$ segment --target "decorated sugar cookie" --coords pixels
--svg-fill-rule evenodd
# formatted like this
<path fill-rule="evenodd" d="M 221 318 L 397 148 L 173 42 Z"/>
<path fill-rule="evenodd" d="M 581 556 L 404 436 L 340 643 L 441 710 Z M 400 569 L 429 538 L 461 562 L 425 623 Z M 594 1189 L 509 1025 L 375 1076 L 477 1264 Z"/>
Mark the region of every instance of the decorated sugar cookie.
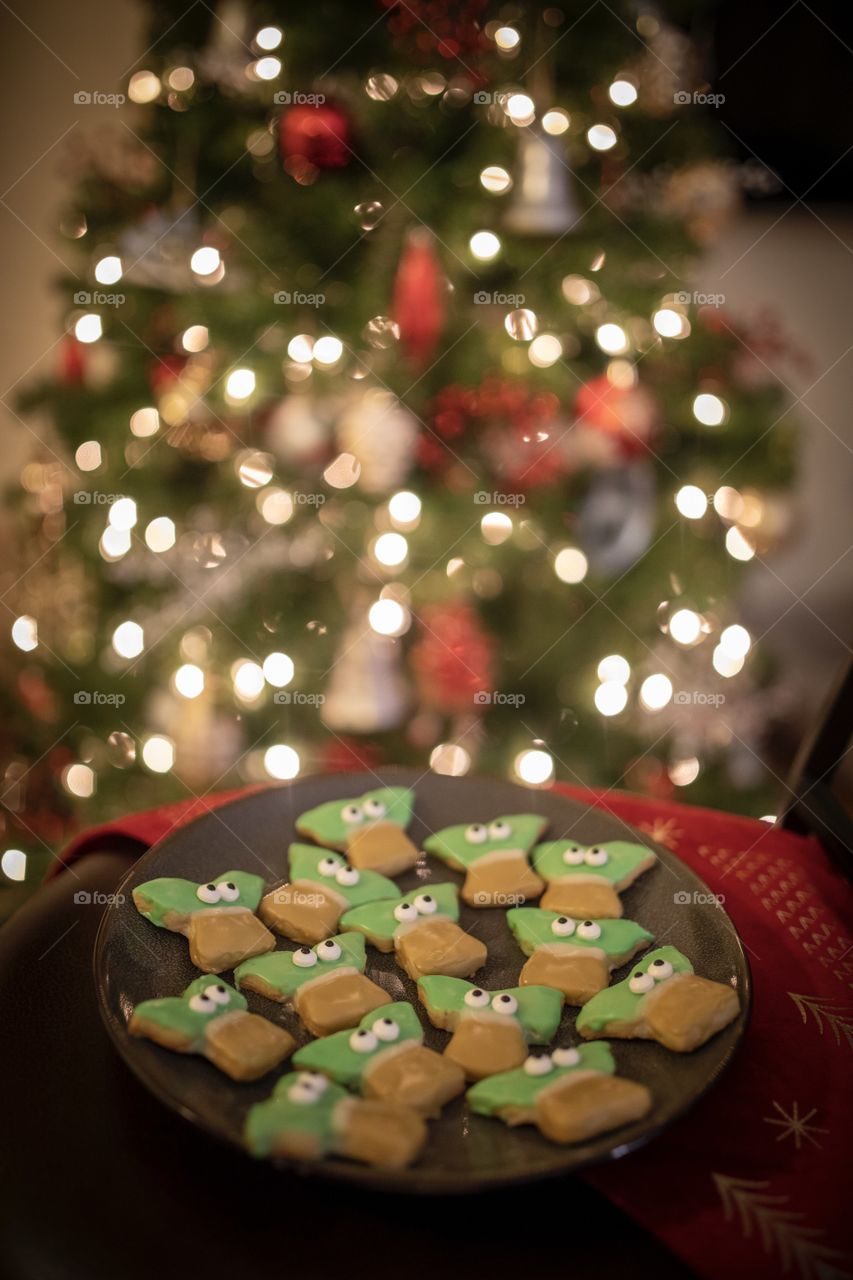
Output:
<path fill-rule="evenodd" d="M 254 1156 L 319 1160 L 327 1155 L 338 1155 L 375 1166 L 403 1169 L 418 1157 L 426 1139 L 426 1127 L 422 1118 L 410 1108 L 390 1103 L 355 1098 L 323 1075 L 306 1071 L 285 1075 L 277 1083 L 269 1099 L 253 1106 L 248 1113 L 245 1129 L 245 1144 Z"/>
<path fill-rule="evenodd" d="M 270 999 L 291 1004 L 309 1031 L 316 1036 L 323 1036 L 357 1024 L 364 1015 L 391 1001 L 391 996 L 364 975 L 366 961 L 364 937 L 355 932 L 326 939 L 313 948 L 303 946 L 294 951 L 278 951 L 246 961 L 235 970 L 235 982 L 241 990 L 252 990 Z"/>
<path fill-rule="evenodd" d="M 454 1032 L 444 1054 L 460 1065 L 468 1079 L 477 1080 L 520 1066 L 526 1058 L 528 1043 L 548 1044 L 553 1038 L 559 1024 L 563 1002 L 562 993 L 549 987 L 529 986 L 489 992 L 455 977 L 430 976 L 419 979 L 418 987 L 419 996 L 433 1025 Z"/>
<path fill-rule="evenodd" d="M 511 906 L 539 896 L 544 888 L 544 882 L 530 866 L 527 855 L 548 824 L 546 819 L 533 815 L 514 814 L 495 819 L 488 823 L 477 822 L 447 827 L 427 839 L 423 847 L 451 867 L 466 872 L 466 877 L 461 892 L 464 901 L 474 907 Z"/>
<path fill-rule="evenodd" d="M 325 1074 L 338 1083 L 355 1090 L 367 1097 L 408 1106 L 424 1115 L 435 1116 L 447 1102 L 464 1090 L 464 1073 L 456 1063 L 422 1045 L 423 1030 L 414 1008 L 408 1002 L 396 1002 L 362 1019 L 357 1029 L 316 1040 L 298 1050 L 293 1062 L 297 1067 Z"/>
<path fill-rule="evenodd" d="M 136 1006 L 127 1028 L 132 1035 L 152 1040 L 159 1045 L 178 1052 L 202 1055 L 235 1081 L 255 1081 L 278 1065 L 293 1052 L 296 1042 L 287 1031 L 264 1018 L 248 1011 L 245 997 L 226 983 L 203 976 L 194 980 L 181 996 L 147 1000 Z"/>
<path fill-rule="evenodd" d="M 581 1005 L 609 984 L 611 971 L 631 959 L 653 940 L 653 935 L 635 922 L 628 920 L 577 920 L 553 911 L 523 907 L 507 911 L 507 922 L 521 950 L 529 957 L 519 976 L 520 985 L 540 985 L 552 987 L 562 992 L 568 1003 Z"/>
<path fill-rule="evenodd" d="M 586 1141 L 600 1134 L 640 1119 L 648 1113 L 652 1104 L 651 1095 L 645 1085 L 616 1076 L 612 1053 L 605 1041 L 572 1048 L 555 1048 L 548 1054 L 528 1057 L 521 1067 L 482 1080 L 467 1090 L 466 1098 L 474 1113 L 500 1118 L 508 1125 L 535 1124 L 546 1137 L 558 1143 L 573 1143 Z"/>
<path fill-rule="evenodd" d="M 371 790 L 358 797 L 327 802 L 301 815 L 296 821 L 296 831 L 326 847 L 346 852 L 353 867 L 359 870 L 372 870 L 388 876 L 400 874 L 416 864 L 419 851 L 405 833 L 411 818 L 415 793 L 404 787 L 388 787 Z"/>
<path fill-rule="evenodd" d="M 163 877 L 146 882 L 133 890 L 133 900 L 138 911 L 156 926 L 185 935 L 189 942 L 190 959 L 197 968 L 208 973 L 218 973 L 231 968 L 247 958 L 273 950 L 275 938 L 256 915 L 263 888 L 263 877 L 240 871 L 228 871 L 206 883 L 197 884 L 185 879 Z"/>
<path fill-rule="evenodd" d="M 549 884 L 539 904 L 544 908 L 566 914 L 575 918 L 619 918 L 622 914 L 622 905 L 619 894 L 656 862 L 656 856 L 652 850 L 641 844 L 624 841 L 610 841 L 588 846 L 569 839 L 540 843 L 533 849 L 532 860 L 535 869 Z"/>
<path fill-rule="evenodd" d="M 354 930 L 363 934 L 372 945 L 384 952 L 396 951 L 397 961 L 414 981 L 425 974 L 471 975 L 487 961 L 487 947 L 480 941 L 458 926 L 459 911 L 457 887 L 451 884 L 428 884 L 410 891 L 394 900 L 377 902 L 348 911 L 341 919 L 340 926 L 345 931 Z"/>
<path fill-rule="evenodd" d="M 739 1012 L 739 999 L 731 986 L 694 975 L 691 962 L 674 947 L 665 946 L 648 953 L 625 980 L 597 994 L 581 1010 L 575 1026 L 586 1039 L 609 1037 L 653 1039 L 675 1052 L 689 1052 L 700 1046 L 733 1020 Z"/>
<path fill-rule="evenodd" d="M 343 855 L 296 842 L 289 848 L 289 880 L 268 892 L 261 901 L 259 911 L 261 918 L 271 929 L 295 941 L 310 945 L 322 941 L 335 932 L 342 914 L 350 908 L 378 900 L 396 898 L 400 891 L 392 881 L 374 871 L 357 869 L 349 865 Z"/>

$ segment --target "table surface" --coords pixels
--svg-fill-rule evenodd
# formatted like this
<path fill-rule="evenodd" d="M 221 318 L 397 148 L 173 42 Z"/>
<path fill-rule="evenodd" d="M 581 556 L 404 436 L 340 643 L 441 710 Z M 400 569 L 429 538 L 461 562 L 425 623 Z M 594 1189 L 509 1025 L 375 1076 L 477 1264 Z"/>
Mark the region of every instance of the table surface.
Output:
<path fill-rule="evenodd" d="M 365 1252 L 363 1264 L 373 1277 L 396 1276 L 411 1258 L 421 1272 L 430 1264 L 445 1277 L 489 1272 L 491 1277 L 515 1276 L 532 1263 L 546 1275 L 596 1275 L 598 1280 L 654 1271 L 659 1280 L 690 1276 L 689 1270 L 579 1178 L 563 1177 L 526 1187 L 457 1198 L 412 1198 L 301 1179 L 249 1160 L 188 1125 L 159 1104 L 130 1074 L 109 1043 L 98 1013 L 92 970 L 92 950 L 104 902 L 134 860 L 127 852 L 87 856 L 42 889 L 0 932 L 0 1023 L 7 1031 L 7 1049 L 0 1057 L 3 1193 L 0 1199 L 0 1272 L 10 1280 L 96 1280 L 100 1278 L 170 1276 L 203 1265 L 205 1280 L 269 1278 L 272 1265 L 333 1275 Z"/>

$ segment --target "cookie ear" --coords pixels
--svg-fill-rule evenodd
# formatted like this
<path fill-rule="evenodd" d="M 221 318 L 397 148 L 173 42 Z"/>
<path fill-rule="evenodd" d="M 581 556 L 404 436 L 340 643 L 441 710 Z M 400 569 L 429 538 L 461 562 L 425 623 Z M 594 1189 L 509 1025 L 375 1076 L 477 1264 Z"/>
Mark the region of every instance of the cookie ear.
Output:
<path fill-rule="evenodd" d="M 146 882 L 133 889 L 133 902 L 140 913 L 160 927 L 167 927 L 164 922 L 168 915 L 184 916 L 203 907 L 205 903 L 197 895 L 197 885 L 186 879 L 166 877 L 161 877 Z"/>
<path fill-rule="evenodd" d="M 419 996 L 429 1008 L 442 1013 L 460 1013 L 466 1008 L 465 997 L 469 991 L 477 989 L 474 984 L 464 979 L 449 976 L 433 975 L 420 978 L 418 982 Z"/>

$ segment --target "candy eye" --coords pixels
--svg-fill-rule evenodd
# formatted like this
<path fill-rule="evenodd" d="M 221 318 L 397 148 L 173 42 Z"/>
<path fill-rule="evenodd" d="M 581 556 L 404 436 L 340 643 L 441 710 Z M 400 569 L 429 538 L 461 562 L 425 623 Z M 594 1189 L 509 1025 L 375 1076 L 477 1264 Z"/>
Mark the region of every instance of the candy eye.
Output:
<path fill-rule="evenodd" d="M 372 1030 L 361 1029 L 352 1033 L 349 1039 L 349 1044 L 352 1049 L 357 1052 L 364 1053 L 372 1052 L 377 1048 L 378 1042 L 377 1037 Z"/>
<path fill-rule="evenodd" d="M 392 1042 L 397 1040 L 400 1035 L 400 1027 L 394 1020 L 388 1017 L 383 1017 L 372 1024 L 372 1033 L 379 1040 L 385 1042 Z"/>
<path fill-rule="evenodd" d="M 215 1011 L 217 1007 L 216 1003 L 206 991 L 201 993 L 197 993 L 190 998 L 189 1003 L 189 1008 L 198 1013 L 209 1014 Z"/>
<path fill-rule="evenodd" d="M 220 888 L 213 883 L 197 886 L 196 895 L 202 902 L 211 905 L 220 901 Z"/>
<path fill-rule="evenodd" d="M 385 804 L 381 801 L 377 799 L 368 799 L 364 804 L 364 811 L 367 816 L 371 818 L 379 818 L 384 817 L 387 811 Z"/>
<path fill-rule="evenodd" d="M 220 898 L 228 902 L 235 902 L 240 896 L 240 891 L 237 885 L 230 881 L 218 884 Z"/>
<path fill-rule="evenodd" d="M 488 831 L 484 824 L 475 823 L 468 826 L 465 832 L 465 841 L 472 844 L 478 844 L 483 843 L 487 839 Z"/>
<path fill-rule="evenodd" d="M 568 1067 L 577 1065 L 580 1061 L 580 1052 L 575 1048 L 557 1048 L 552 1051 L 551 1058 L 554 1064 L 559 1067 Z"/>
<path fill-rule="evenodd" d="M 508 993 L 503 993 L 494 996 L 491 1002 L 491 1006 L 494 1011 L 507 1015 L 511 1015 L 517 1012 L 518 1008 L 518 1003 L 516 999 Z"/>
<path fill-rule="evenodd" d="M 293 964 L 299 967 L 311 967 L 317 964 L 317 956 L 309 947 L 303 946 L 294 952 L 292 958 Z"/>
<path fill-rule="evenodd" d="M 490 824 L 489 829 L 489 836 L 495 840 L 503 840 L 508 838 L 511 834 L 511 827 L 509 823 L 503 820 L 498 820 Z"/>
<path fill-rule="evenodd" d="M 330 856 L 326 856 L 319 861 L 317 869 L 320 875 L 329 878 L 336 877 L 341 865 L 338 859 Z"/>
<path fill-rule="evenodd" d="M 341 810 L 341 816 L 344 822 L 350 825 L 360 823 L 363 819 L 363 813 L 361 807 L 356 804 L 348 804 Z"/>
<path fill-rule="evenodd" d="M 586 851 L 584 858 L 585 863 L 590 866 L 601 866 L 606 864 L 610 858 L 607 850 L 599 846 L 595 846 Z"/>
<path fill-rule="evenodd" d="M 320 960 L 326 962 L 337 961 L 342 956 L 342 950 L 339 944 L 332 939 L 328 939 L 316 946 L 316 953 Z"/>
<path fill-rule="evenodd" d="M 420 915 L 429 915 L 434 914 L 437 910 L 437 904 L 435 899 L 429 894 L 420 894 L 414 900 L 414 905 Z"/>
<path fill-rule="evenodd" d="M 394 908 L 393 913 L 396 920 L 402 923 L 407 923 L 416 920 L 418 916 L 418 911 L 416 906 L 412 903 L 404 903 L 399 904 Z"/>
<path fill-rule="evenodd" d="M 577 845 L 571 845 L 565 849 L 562 855 L 562 859 L 567 865 L 574 866 L 582 865 L 585 858 L 585 850 L 581 847 Z"/>
<path fill-rule="evenodd" d="M 558 936 L 570 936 L 574 933 L 576 926 L 575 921 L 569 917 L 562 916 L 552 922 L 551 929 L 552 933 Z"/>
<path fill-rule="evenodd" d="M 637 971 L 630 977 L 628 985 L 630 991 L 634 994 L 644 994 L 653 988 L 654 984 L 654 980 L 649 973 L 641 971 Z"/>
<path fill-rule="evenodd" d="M 484 1008 L 488 1006 L 490 1001 L 489 994 L 481 989 L 477 988 L 473 988 L 467 992 L 464 997 L 464 1003 L 471 1008 Z"/>
<path fill-rule="evenodd" d="M 601 927 L 597 923 L 587 920 L 577 926 L 577 936 L 585 940 L 595 940 L 601 937 Z"/>
<path fill-rule="evenodd" d="M 336 871 L 335 876 L 336 882 L 343 887 L 351 887 L 359 883 L 360 877 L 359 871 L 352 867 L 346 866 L 342 866 Z"/>
<path fill-rule="evenodd" d="M 528 1056 L 523 1065 L 523 1069 L 526 1074 L 530 1076 L 543 1076 L 552 1070 L 552 1061 L 549 1055 L 546 1054 L 538 1056 Z"/>
<path fill-rule="evenodd" d="M 659 958 L 651 962 L 648 967 L 648 972 L 655 981 L 662 981 L 673 975 L 673 968 L 671 963 L 663 959 Z"/>
<path fill-rule="evenodd" d="M 205 989 L 203 994 L 211 999 L 216 1004 L 220 1006 L 227 1005 L 230 1001 L 230 995 L 226 987 L 222 984 L 210 985 Z"/>
<path fill-rule="evenodd" d="M 288 1090 L 288 1097 L 291 1101 L 301 1104 L 311 1104 L 317 1101 L 329 1084 L 326 1078 L 318 1073 L 302 1073 L 297 1080 Z"/>

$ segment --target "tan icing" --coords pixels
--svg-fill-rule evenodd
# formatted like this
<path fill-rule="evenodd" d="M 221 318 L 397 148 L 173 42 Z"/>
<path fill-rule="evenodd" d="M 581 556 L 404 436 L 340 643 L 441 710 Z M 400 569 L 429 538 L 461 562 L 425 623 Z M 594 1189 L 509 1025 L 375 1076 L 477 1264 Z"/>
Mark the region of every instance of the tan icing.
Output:
<path fill-rule="evenodd" d="M 358 869 L 372 870 L 387 876 L 398 875 L 416 864 L 419 854 L 417 848 L 398 824 L 388 821 L 379 821 L 359 828 L 349 835 L 347 843 L 347 853 L 351 865 Z"/>
<path fill-rule="evenodd" d="M 527 1056 L 527 1046 L 522 1030 L 514 1018 L 496 1014 L 487 1017 L 478 1015 L 460 1017 L 452 1038 L 445 1051 L 446 1056 L 459 1064 L 469 1080 L 477 1080 L 521 1066 Z"/>
<path fill-rule="evenodd" d="M 660 984 L 643 1001 L 642 1016 L 647 1035 L 675 1052 L 689 1052 L 700 1046 L 735 1018 L 739 1011 L 738 997 L 732 987 L 692 974 L 676 974 Z"/>
<path fill-rule="evenodd" d="M 341 915 L 349 906 L 347 900 L 333 889 L 315 882 L 304 880 L 282 885 L 265 895 L 260 904 L 259 913 L 263 921 L 282 935 L 305 945 L 316 944 L 334 933 Z"/>
<path fill-rule="evenodd" d="M 531 867 L 523 850 L 497 850 L 477 859 L 468 867 L 461 893 L 463 900 L 469 905 L 476 907 L 486 907 L 494 905 L 513 906 L 540 895 L 545 887 L 545 883 Z"/>
<path fill-rule="evenodd" d="M 651 1109 L 652 1098 L 647 1088 L 639 1083 L 603 1073 L 582 1071 L 574 1073 L 542 1091 L 537 1097 L 534 1112 L 536 1122 L 544 1136 L 557 1143 L 574 1143 L 588 1140 L 599 1134 L 640 1119 Z"/>
<path fill-rule="evenodd" d="M 243 908 L 236 910 L 215 910 L 196 913 L 190 917 L 187 933 L 191 962 L 203 972 L 216 973 L 233 968 L 245 960 L 272 951 L 275 946 L 274 936 L 257 917 Z"/>
<path fill-rule="evenodd" d="M 488 953 L 485 944 L 464 931 L 456 923 L 449 920 L 432 917 L 414 927 L 406 928 L 394 939 L 398 962 L 414 981 L 423 976 L 436 974 L 466 978 L 474 974 L 486 961 Z"/>
<path fill-rule="evenodd" d="M 206 1031 L 204 1054 L 214 1065 L 236 1081 L 249 1081 L 259 1079 L 293 1053 L 297 1042 L 288 1032 L 258 1015 L 242 1011 L 234 1011 L 212 1019 Z"/>
<path fill-rule="evenodd" d="M 607 986 L 610 978 L 610 967 L 602 952 L 595 949 L 552 950 L 548 947 L 541 947 L 536 950 L 523 966 L 519 978 L 519 986 L 538 985 L 550 987 L 562 992 L 569 1004 L 582 1005 Z"/>
<path fill-rule="evenodd" d="M 391 1168 L 404 1168 L 418 1157 L 426 1139 L 425 1121 L 412 1108 L 374 1099 L 353 1099 L 344 1099 L 335 1108 L 331 1117 L 336 1137 L 336 1150 L 343 1156 L 373 1165 Z"/>
<path fill-rule="evenodd" d="M 363 1096 L 383 1099 L 411 1107 L 420 1114 L 430 1117 L 437 1116 L 445 1104 L 462 1092 L 465 1086 L 465 1076 L 461 1066 L 440 1054 L 411 1041 L 400 1045 L 398 1052 L 381 1052 L 374 1057 L 364 1073 L 362 1084 Z"/>
<path fill-rule="evenodd" d="M 344 967 L 310 981 L 299 988 L 294 998 L 294 1007 L 311 1035 L 322 1036 L 356 1026 L 365 1015 L 391 1002 L 391 997 L 379 986 L 354 968 Z"/>
<path fill-rule="evenodd" d="M 609 882 L 599 877 L 585 876 L 551 881 L 541 899 L 540 907 L 579 919 L 618 919 L 623 915 L 623 907 L 618 894 Z"/>

